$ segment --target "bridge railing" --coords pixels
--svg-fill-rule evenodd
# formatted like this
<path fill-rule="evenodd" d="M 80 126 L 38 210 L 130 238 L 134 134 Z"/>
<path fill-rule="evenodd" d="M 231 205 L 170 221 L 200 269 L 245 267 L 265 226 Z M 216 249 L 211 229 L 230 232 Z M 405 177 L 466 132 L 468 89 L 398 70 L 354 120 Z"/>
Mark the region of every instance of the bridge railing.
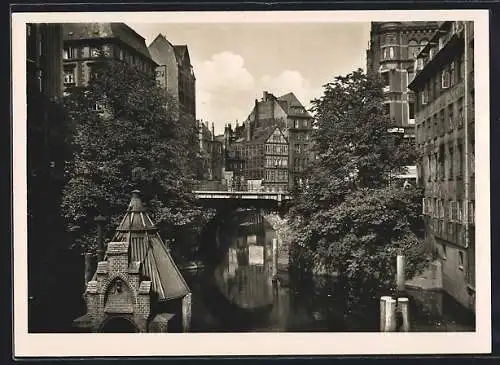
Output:
<path fill-rule="evenodd" d="M 247 182 L 237 182 L 229 184 L 224 181 L 217 181 L 214 180 L 210 181 L 202 181 L 194 184 L 192 191 L 209 191 L 246 192 L 259 192 L 282 193 L 289 193 L 287 189 L 280 188 L 268 186 L 262 186 L 258 187 L 252 186 L 248 186 Z"/>

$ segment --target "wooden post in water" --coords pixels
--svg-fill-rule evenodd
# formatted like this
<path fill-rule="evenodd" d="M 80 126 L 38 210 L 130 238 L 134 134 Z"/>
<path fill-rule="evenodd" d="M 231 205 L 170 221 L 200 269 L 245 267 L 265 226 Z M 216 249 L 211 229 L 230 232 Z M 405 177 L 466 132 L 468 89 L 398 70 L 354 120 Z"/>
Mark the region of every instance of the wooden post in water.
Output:
<path fill-rule="evenodd" d="M 398 298 L 398 306 L 402 316 L 402 331 L 405 332 L 409 332 L 410 330 L 410 320 L 409 315 L 410 317 L 409 308 L 409 299 L 405 297 L 400 297 L 402 298 Z"/>
<path fill-rule="evenodd" d="M 276 282 L 278 278 L 278 242 L 277 238 L 273 238 L 272 241 L 272 278 L 273 282 Z"/>
<path fill-rule="evenodd" d="M 397 260 L 396 264 L 397 266 L 396 281 L 396 285 L 397 289 L 399 292 L 403 292 L 405 288 L 405 259 L 404 255 L 397 255 Z"/>
<path fill-rule="evenodd" d="M 182 300 L 182 328 L 183 332 L 188 332 L 190 331 L 191 319 L 191 293 L 188 293 Z"/>
<path fill-rule="evenodd" d="M 380 318 L 380 330 L 381 332 L 385 332 L 385 325 L 386 305 L 386 301 L 390 299 L 393 299 L 389 296 L 382 296 L 380 299 L 380 314 L 379 312 Z"/>
<path fill-rule="evenodd" d="M 385 315 L 385 326 L 384 331 L 387 332 L 395 332 L 396 330 L 396 305 L 397 303 L 395 299 L 391 298 L 386 300 L 386 303 L 385 308 L 386 306 Z"/>

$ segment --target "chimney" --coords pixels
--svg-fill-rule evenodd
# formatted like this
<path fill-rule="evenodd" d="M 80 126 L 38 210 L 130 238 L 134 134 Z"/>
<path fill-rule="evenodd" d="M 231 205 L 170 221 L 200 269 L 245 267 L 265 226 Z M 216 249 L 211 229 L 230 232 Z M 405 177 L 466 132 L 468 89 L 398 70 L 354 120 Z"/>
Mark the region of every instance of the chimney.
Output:
<path fill-rule="evenodd" d="M 268 97 L 268 93 L 267 91 L 263 91 L 263 96 L 262 100 L 265 101 L 267 101 Z"/>
<path fill-rule="evenodd" d="M 214 128 L 214 124 L 212 121 L 212 141 L 215 140 L 215 133 Z"/>

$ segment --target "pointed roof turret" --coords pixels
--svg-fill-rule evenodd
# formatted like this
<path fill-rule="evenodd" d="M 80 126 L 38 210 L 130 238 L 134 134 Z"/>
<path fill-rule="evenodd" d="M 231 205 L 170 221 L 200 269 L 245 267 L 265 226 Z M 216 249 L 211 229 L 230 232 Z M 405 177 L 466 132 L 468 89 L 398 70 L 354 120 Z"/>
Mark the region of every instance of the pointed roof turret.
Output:
<path fill-rule="evenodd" d="M 161 237 L 158 229 L 151 219 L 146 208 L 142 202 L 139 190 L 134 190 L 126 212 L 120 224 L 117 228 L 112 242 L 128 242 L 129 266 L 136 262 L 140 262 L 140 272 L 142 276 L 151 280 L 151 288 L 158 296 L 158 300 L 162 301 L 180 298 L 190 293 L 190 290 Z"/>

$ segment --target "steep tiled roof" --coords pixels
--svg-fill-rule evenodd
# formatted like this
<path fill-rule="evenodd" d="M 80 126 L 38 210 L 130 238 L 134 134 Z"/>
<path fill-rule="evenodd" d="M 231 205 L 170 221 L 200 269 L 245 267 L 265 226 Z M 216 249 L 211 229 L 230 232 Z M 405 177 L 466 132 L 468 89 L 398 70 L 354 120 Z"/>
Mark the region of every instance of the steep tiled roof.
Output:
<path fill-rule="evenodd" d="M 102 38 L 111 38 L 118 39 L 131 47 L 144 56 L 151 59 L 151 57 L 145 42 L 145 39 L 124 23 L 63 23 L 63 31 L 64 41 L 75 40 L 97 39 Z"/>
<path fill-rule="evenodd" d="M 157 228 L 152 221 L 140 198 L 140 192 L 134 191 L 128 208 L 120 224 L 116 230 L 115 235 L 112 241 L 117 242 L 127 242 L 129 250 L 129 263 L 140 262 L 140 272 L 143 277 L 147 277 L 151 281 L 152 289 L 158 296 L 158 300 L 168 300 L 180 298 L 191 292 L 172 257 L 161 238 Z"/>
<path fill-rule="evenodd" d="M 278 101 L 285 111 L 290 116 L 297 116 L 313 118 L 312 117 L 309 112 L 307 112 L 302 104 L 292 92 L 290 92 L 278 98 Z"/>
<path fill-rule="evenodd" d="M 188 55 L 187 45 L 173 45 L 178 64 L 182 64 L 186 55 Z"/>
<path fill-rule="evenodd" d="M 155 62 L 159 64 L 163 64 L 162 58 L 164 57 L 163 52 L 162 52 L 165 47 L 173 47 L 169 41 L 162 34 L 158 34 L 157 36 L 151 43 L 148 47 L 148 49 L 152 58 Z"/>
<path fill-rule="evenodd" d="M 275 124 L 271 124 L 273 125 L 267 125 L 257 128 L 254 132 L 251 140 L 250 141 L 246 141 L 243 143 L 248 144 L 262 144 L 266 142 L 269 137 L 275 130 L 275 129 L 279 127 Z"/>

